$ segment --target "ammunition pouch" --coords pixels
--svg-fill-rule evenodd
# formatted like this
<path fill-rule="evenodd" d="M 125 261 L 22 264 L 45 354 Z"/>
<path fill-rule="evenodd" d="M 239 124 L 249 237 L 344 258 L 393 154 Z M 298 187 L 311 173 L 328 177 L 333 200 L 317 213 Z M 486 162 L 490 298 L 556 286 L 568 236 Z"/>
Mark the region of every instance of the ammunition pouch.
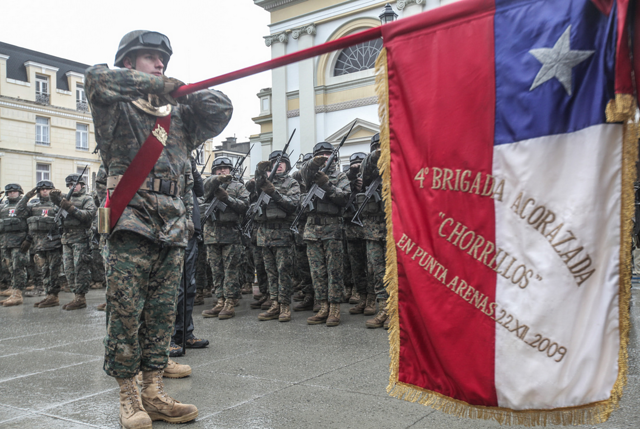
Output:
<path fill-rule="evenodd" d="M 310 225 L 321 225 L 342 224 L 344 220 L 340 217 L 322 217 L 310 216 L 307 220 L 307 224 Z"/>
<path fill-rule="evenodd" d="M 17 217 L 10 217 L 1 220 L 0 226 L 0 231 L 4 233 L 15 232 L 25 232 L 29 229 L 25 220 Z"/>
<path fill-rule="evenodd" d="M 372 196 L 361 211 L 362 214 L 367 215 L 377 214 L 383 212 L 382 205 L 382 201 L 376 202 L 373 196 Z M 358 207 L 362 205 L 366 197 L 365 193 L 357 194 L 355 199 Z"/>
<path fill-rule="evenodd" d="M 27 219 L 27 223 L 28 225 L 29 231 L 44 232 L 48 232 L 53 228 L 57 228 L 54 218 L 46 216 L 45 217 L 39 216 L 34 216 Z"/>
<path fill-rule="evenodd" d="M 287 213 L 279 207 L 272 199 L 267 205 L 265 210 L 262 211 L 266 214 L 266 219 L 270 221 L 280 219 L 286 219 Z"/>
<path fill-rule="evenodd" d="M 227 205 L 227 209 L 223 212 L 218 210 L 215 213 L 216 219 L 217 217 L 217 222 L 223 223 L 227 223 L 238 222 L 240 218 L 239 215 L 228 206 Z"/>
<path fill-rule="evenodd" d="M 171 180 L 149 177 L 142 183 L 139 189 L 162 194 L 174 197 L 181 194 L 181 190 L 185 188 L 185 181 L 184 176 L 180 176 L 180 180 Z M 121 174 L 116 176 L 111 176 L 107 177 L 107 188 L 111 190 L 115 189 L 123 176 Z"/>
<path fill-rule="evenodd" d="M 63 225 L 64 229 L 79 229 L 83 226 L 80 220 L 71 215 L 68 215 L 63 221 Z M 88 229 L 88 226 L 84 227 Z"/>
<path fill-rule="evenodd" d="M 330 202 L 322 200 L 318 200 L 315 205 L 315 213 L 319 214 L 335 216 L 339 214 L 341 210 L 340 207 Z"/>

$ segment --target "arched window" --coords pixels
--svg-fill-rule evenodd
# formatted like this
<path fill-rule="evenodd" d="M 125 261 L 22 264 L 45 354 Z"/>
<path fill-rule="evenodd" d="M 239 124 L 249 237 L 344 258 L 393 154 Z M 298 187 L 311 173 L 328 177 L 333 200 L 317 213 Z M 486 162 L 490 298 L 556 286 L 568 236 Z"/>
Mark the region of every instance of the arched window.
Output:
<path fill-rule="evenodd" d="M 357 45 L 346 48 L 340 53 L 336 61 L 333 73 L 334 76 L 339 76 L 374 68 L 376 59 L 383 46 L 382 39 L 377 39 L 372 41 L 368 41 Z"/>

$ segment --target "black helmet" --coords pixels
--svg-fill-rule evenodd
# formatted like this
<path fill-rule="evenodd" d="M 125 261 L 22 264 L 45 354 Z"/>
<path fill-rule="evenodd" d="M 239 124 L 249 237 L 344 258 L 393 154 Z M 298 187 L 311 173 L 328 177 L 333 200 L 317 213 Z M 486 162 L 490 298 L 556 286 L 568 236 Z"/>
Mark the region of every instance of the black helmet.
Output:
<path fill-rule="evenodd" d="M 327 142 L 320 142 L 315 145 L 313 149 L 313 155 L 314 157 L 323 152 L 332 152 L 334 149 L 333 145 Z"/>
<path fill-rule="evenodd" d="M 164 64 L 164 69 L 166 70 L 169 60 L 172 54 L 172 50 L 170 42 L 167 36 L 162 33 L 144 30 L 137 30 L 127 33 L 121 40 L 116 54 L 115 63 L 115 67 L 124 67 L 123 59 L 131 52 L 141 49 L 146 49 L 158 51 L 163 54 Z"/>
<path fill-rule="evenodd" d="M 72 185 L 77 181 L 80 176 L 79 174 L 70 174 L 65 178 L 66 186 Z M 87 185 L 81 177 L 78 183 L 79 183 L 83 185 Z"/>
<path fill-rule="evenodd" d="M 36 186 L 37 190 L 46 189 L 53 189 L 55 188 L 52 182 L 48 180 L 43 180 L 38 182 L 37 182 Z"/>
<path fill-rule="evenodd" d="M 305 162 L 306 162 L 313 158 L 313 157 L 312 153 L 307 153 L 306 155 L 305 153 L 302 161 Z"/>
<path fill-rule="evenodd" d="M 379 133 L 377 133 L 371 137 L 370 150 L 372 153 L 375 149 L 374 148 L 374 146 L 380 146 L 380 137 Z"/>
<path fill-rule="evenodd" d="M 355 163 L 360 163 L 366 158 L 366 154 L 362 152 L 355 152 L 357 153 L 353 153 L 350 157 L 350 165 L 357 164 Z"/>
<path fill-rule="evenodd" d="M 215 158 L 212 164 L 211 172 L 214 173 L 217 168 L 222 167 L 228 167 L 232 169 L 233 167 L 232 161 L 227 157 L 219 157 Z"/>
<path fill-rule="evenodd" d="M 22 194 L 24 193 L 22 188 L 19 184 L 15 183 L 10 183 L 5 186 L 5 191 L 6 193 L 18 191 L 21 195 Z"/>
<path fill-rule="evenodd" d="M 277 150 L 272 152 L 269 156 L 269 162 L 274 163 L 278 157 L 282 152 L 281 150 Z M 287 153 L 283 154 L 281 158 L 281 162 L 285 162 L 287 165 L 287 171 L 291 169 L 290 159 L 289 158 L 287 154 L 285 154 Z"/>

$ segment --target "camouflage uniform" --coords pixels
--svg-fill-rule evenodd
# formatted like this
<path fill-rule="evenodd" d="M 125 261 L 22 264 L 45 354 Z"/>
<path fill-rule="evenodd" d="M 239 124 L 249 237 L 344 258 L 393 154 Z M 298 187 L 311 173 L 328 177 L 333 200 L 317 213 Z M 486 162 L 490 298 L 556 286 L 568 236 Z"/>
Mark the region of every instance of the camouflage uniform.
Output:
<path fill-rule="evenodd" d="M 262 208 L 262 214 L 255 217 L 258 224 L 257 245 L 262 248 L 262 254 L 268 279 L 270 298 L 280 304 L 290 304 L 293 286 L 294 252 L 294 241 L 290 226 L 294 218 L 300 196 L 300 189 L 297 181 L 290 177 L 285 173 L 275 174 L 272 184 L 276 187 L 269 203 Z"/>
<path fill-rule="evenodd" d="M 92 254 L 91 268 L 91 275 L 93 283 L 104 284 L 105 280 L 105 269 L 104 260 L 101 251 L 101 240 L 98 231 L 98 217 L 94 216 L 92 227 L 92 232 L 90 241 L 90 245 Z M 95 181 L 96 189 L 91 193 L 97 210 L 97 207 L 101 207 L 106 196 L 106 172 L 103 166 L 101 165 L 98 171 Z"/>
<path fill-rule="evenodd" d="M 92 259 L 90 251 L 90 246 L 89 242 L 91 233 L 91 225 L 97 210 L 93 198 L 89 195 L 87 195 L 85 186 L 82 186 L 81 190 L 72 194 L 70 201 L 75 208 L 63 220 L 63 232 L 62 236 L 63 254 L 63 262 L 65 274 L 69 285 L 73 294 L 84 294 L 89 290 L 91 279 L 90 265 Z"/>
<path fill-rule="evenodd" d="M 203 237 L 198 243 L 198 258 L 196 264 L 196 300 L 199 297 L 204 297 L 205 292 L 211 292 L 213 288 L 213 285 L 211 269 L 207 261 L 207 255 L 206 246 Z M 204 214 L 209 206 L 210 205 L 206 203 L 204 198 L 198 198 L 200 213 L 202 216 Z"/>
<path fill-rule="evenodd" d="M 27 237 L 28 227 L 26 221 L 22 218 L 17 217 L 16 210 L 20 197 L 12 198 L 7 197 L 4 203 L 0 209 L 0 228 L 1 234 L 0 238 L 2 245 L 2 263 L 11 274 L 11 287 L 21 291 L 25 290 L 27 282 L 27 268 L 29 264 L 29 251 L 21 252 L 20 247 Z"/>
<path fill-rule="evenodd" d="M 355 206 L 345 208 L 343 217 L 344 219 L 344 229 L 346 242 L 348 264 L 344 264 L 350 268 L 347 274 L 352 279 L 352 283 L 354 287 L 353 293 L 357 292 L 359 295 L 367 295 L 370 282 L 367 281 L 367 263 L 365 235 L 365 228 L 351 222 L 355 212 Z M 351 170 L 347 174 L 350 181 L 350 185 L 353 190 L 354 183 L 357 177 L 351 175 Z M 373 293 L 373 286 L 371 283 L 371 289 L 370 293 Z"/>
<path fill-rule="evenodd" d="M 342 207 L 346 206 L 350 192 L 350 185 L 347 176 L 337 168 L 336 162 L 326 171 L 330 181 L 325 187 L 326 193 L 323 199 L 315 201 L 313 211 L 309 212 L 303 237 L 307 245 L 307 252 L 316 300 L 321 301 L 328 301 L 332 304 L 340 304 L 343 299 L 343 266 L 342 219 L 341 215 Z M 312 162 L 308 162 L 300 169 L 308 190 L 314 185 L 314 177 L 315 171 L 311 168 Z"/>
<path fill-rule="evenodd" d="M 193 149 L 221 132 L 229 121 L 232 110 L 229 98 L 217 91 L 205 90 L 180 98 L 180 104 L 171 109 L 171 125 L 165 147 L 149 176 L 153 183 L 164 184 L 158 191 L 139 190 L 128 204 L 106 242 L 104 250 L 107 281 L 107 334 L 104 341 L 105 347 L 104 371 L 111 376 L 127 379 L 142 371 L 162 370 L 166 366 L 171 335 L 175 318 L 175 306 L 187 239 L 187 211 L 180 197 L 185 189 L 186 176 L 191 168 L 189 157 Z M 88 68 L 85 73 L 85 89 L 93 117 L 99 150 L 109 181 L 124 173 L 155 125 L 156 119 L 152 108 L 142 104 L 165 92 L 165 85 L 170 85 L 170 79 L 127 69 L 109 70 L 104 64 Z"/>
<path fill-rule="evenodd" d="M 61 240 L 58 227 L 54 220 L 58 209 L 51 201 L 49 197 L 41 197 L 30 200 L 26 195 L 21 198 L 16 208 L 16 215 L 28 222 L 29 234 L 33 240 L 30 250 L 34 255 L 34 260 L 38 276 L 38 280 L 47 294 L 57 296 L 60 290 L 60 269 L 62 265 Z M 46 236 L 51 232 L 53 240 L 51 240 Z"/>
<path fill-rule="evenodd" d="M 229 183 L 227 188 L 228 198 L 224 203 L 228 206 L 224 212 L 219 211 L 215 212 L 217 220 L 213 221 L 211 215 L 207 220 L 204 227 L 204 242 L 207 247 L 207 257 L 213 276 L 214 294 L 217 299 L 234 300 L 241 298 L 240 286 L 243 276 L 241 264 L 242 248 L 238 223 L 240 218 L 248 208 L 249 200 L 249 193 L 241 182 L 234 181 Z M 205 196 L 209 199 L 213 199 L 212 195 L 216 176 L 210 176 L 205 182 Z"/>
<path fill-rule="evenodd" d="M 307 252 L 306 244 L 303 239 L 304 233 L 304 227 L 306 223 L 306 214 L 302 214 L 298 228 L 299 234 L 294 234 L 295 246 L 294 272 L 299 280 L 301 289 L 304 295 L 313 295 L 313 289 L 309 263 Z M 299 169 L 297 171 L 291 174 L 291 177 L 297 181 L 300 187 L 301 194 L 300 199 L 303 199 L 306 193 L 306 188 Z"/>

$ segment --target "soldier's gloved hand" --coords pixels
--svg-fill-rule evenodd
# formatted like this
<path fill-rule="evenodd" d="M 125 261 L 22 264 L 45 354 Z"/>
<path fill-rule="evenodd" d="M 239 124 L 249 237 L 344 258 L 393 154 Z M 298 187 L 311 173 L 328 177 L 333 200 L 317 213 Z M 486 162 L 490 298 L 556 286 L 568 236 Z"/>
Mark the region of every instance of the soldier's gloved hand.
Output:
<path fill-rule="evenodd" d="M 64 200 L 63 198 L 59 205 L 61 209 L 62 209 L 68 212 L 69 213 L 71 213 L 76 209 L 74 205 L 69 201 L 65 198 Z"/>
<path fill-rule="evenodd" d="M 374 163 L 377 163 L 380 157 L 381 153 L 380 149 L 376 149 L 373 153 L 372 151 L 372 156 L 371 158 Z"/>
<path fill-rule="evenodd" d="M 188 233 L 188 238 L 190 241 L 193 236 L 195 231 L 195 230 L 193 221 L 190 219 L 188 219 L 186 223 L 186 225 Z"/>
<path fill-rule="evenodd" d="M 54 189 L 50 191 L 50 198 L 51 200 L 54 204 L 59 206 L 62 200 L 62 194 L 60 190 L 58 189 Z"/>
<path fill-rule="evenodd" d="M 329 178 L 324 172 L 318 171 L 314 176 L 314 180 L 317 185 L 322 188 L 323 188 L 328 184 L 329 180 Z"/>
<path fill-rule="evenodd" d="M 233 177 L 232 175 L 217 175 L 219 176 L 215 176 L 220 185 L 221 184 L 228 183 L 232 181 Z"/>
<path fill-rule="evenodd" d="M 361 177 L 358 177 L 355 181 L 354 183 L 355 187 L 355 191 L 358 192 L 362 189 L 363 181 Z"/>
<path fill-rule="evenodd" d="M 37 188 L 33 188 L 32 190 L 28 191 L 25 195 L 26 198 L 29 199 L 33 198 L 36 194 L 37 192 Z"/>
<path fill-rule="evenodd" d="M 256 168 L 256 172 L 260 171 L 261 172 L 265 172 L 269 170 L 271 166 L 271 162 L 267 161 L 262 161 L 258 163 Z"/>
<path fill-rule="evenodd" d="M 317 171 L 322 167 L 324 166 L 328 158 L 325 156 L 319 155 L 315 157 L 314 157 L 312 161 L 309 163 L 309 167 L 308 168 L 313 171 Z"/>
<path fill-rule="evenodd" d="M 163 75 L 164 85 L 163 93 L 158 95 L 159 99 L 164 102 L 165 106 L 167 104 L 178 105 L 177 101 L 169 94 L 179 87 L 184 85 L 185 83 L 175 78 L 171 78 Z"/>
<path fill-rule="evenodd" d="M 226 201 L 228 198 L 229 197 L 227 191 L 224 189 L 220 187 L 221 188 L 216 189 L 215 194 L 214 192 L 215 197 L 219 199 L 221 201 Z"/>
<path fill-rule="evenodd" d="M 254 192 L 256 187 L 256 183 L 255 179 L 250 179 L 246 184 L 245 186 L 248 192 L 252 193 Z"/>
<path fill-rule="evenodd" d="M 20 252 L 25 253 L 27 253 L 32 243 L 33 239 L 32 237 L 28 235 L 23 241 L 20 246 Z"/>
<path fill-rule="evenodd" d="M 270 196 L 272 196 L 275 192 L 275 186 L 269 181 L 267 179 L 261 187 L 261 190 Z"/>

